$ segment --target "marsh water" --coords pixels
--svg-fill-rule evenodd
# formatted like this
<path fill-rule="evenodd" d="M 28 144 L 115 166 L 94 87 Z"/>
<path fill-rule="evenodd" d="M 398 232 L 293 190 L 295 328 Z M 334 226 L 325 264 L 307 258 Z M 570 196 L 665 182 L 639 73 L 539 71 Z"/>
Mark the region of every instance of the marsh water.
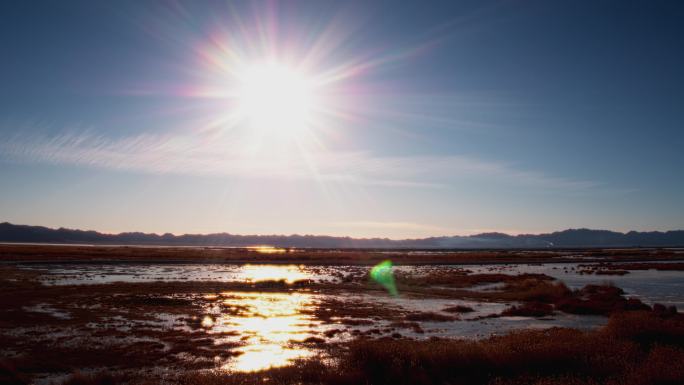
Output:
<path fill-rule="evenodd" d="M 323 321 L 313 310 L 330 305 L 331 295 L 338 304 L 354 304 L 390 311 L 444 313 L 444 309 L 458 305 L 470 307 L 473 311 L 460 315 L 449 322 L 431 319 L 416 321 L 420 326 L 401 330 L 402 336 L 421 339 L 435 337 L 464 338 L 481 338 L 523 328 L 547 328 L 556 326 L 591 329 L 607 323 L 607 317 L 574 315 L 557 312 L 547 317 L 489 317 L 516 303 L 431 298 L 401 293 L 396 297 L 382 292 L 326 292 L 314 290 L 280 291 L 223 291 L 190 298 L 201 303 L 201 310 L 192 317 L 218 343 L 235 343 L 237 347 L 233 357 L 220 363 L 220 367 L 231 370 L 250 371 L 285 365 L 295 359 L 317 354 L 319 350 L 299 343 L 326 335 L 329 342 L 348 340 L 365 333 L 396 334 L 391 321 L 380 316 L 334 317 Z M 181 264 L 40 264 L 22 266 L 20 268 L 42 272 L 41 280 L 46 286 L 82 285 L 87 292 L 87 285 L 121 282 L 220 282 L 253 283 L 281 280 L 289 284 L 303 280 L 332 285 L 348 278 L 366 276 L 370 267 L 362 266 Z M 684 271 L 635 270 L 625 275 L 580 274 L 579 263 L 550 263 L 543 264 L 394 266 L 394 272 L 421 274 L 436 270 L 460 269 L 475 273 L 498 273 L 515 275 L 525 273 L 545 274 L 563 282 L 570 288 L 580 288 L 586 285 L 610 282 L 624 290 L 628 296 L 638 298 L 648 304 L 658 303 L 684 307 Z M 155 315 L 156 320 L 145 325 L 161 328 L 188 328 L 181 315 L 160 313 Z M 26 311 L 49 313 L 56 317 L 69 317 L 69 313 L 44 306 L 34 306 Z M 126 330 L 132 326 L 127 319 L 113 317 L 106 326 Z M 498 290 L 497 283 L 468 288 L 481 291 Z"/>
<path fill-rule="evenodd" d="M 366 266 L 280 265 L 267 265 L 255 264 L 237 265 L 215 264 L 115 264 L 111 265 L 91 264 L 47 264 L 24 266 L 24 268 L 42 270 L 47 273 L 44 283 L 51 285 L 96 284 L 119 282 L 191 281 L 254 282 L 272 280 L 284 280 L 289 283 L 300 280 L 311 280 L 319 282 L 335 282 L 348 275 L 364 275 L 370 268 Z M 600 284 L 609 282 L 623 289 L 629 295 L 638 298 L 647 303 L 659 303 L 680 307 L 684 306 L 684 271 L 635 270 L 625 275 L 597 275 L 580 273 L 579 265 L 592 266 L 585 263 L 547 263 L 543 264 L 430 265 L 406 266 L 395 266 L 394 271 L 419 273 L 433 270 L 464 269 L 476 273 L 499 273 L 513 275 L 527 273 L 545 274 L 561 281 L 571 288 L 580 288 L 588 284 Z"/>

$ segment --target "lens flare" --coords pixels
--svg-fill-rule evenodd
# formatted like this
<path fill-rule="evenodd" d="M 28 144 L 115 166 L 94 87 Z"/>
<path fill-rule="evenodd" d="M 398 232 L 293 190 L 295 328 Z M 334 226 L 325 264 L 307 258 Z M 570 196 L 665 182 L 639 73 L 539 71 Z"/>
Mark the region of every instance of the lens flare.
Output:
<path fill-rule="evenodd" d="M 398 294 L 393 274 L 392 267 L 392 263 L 390 260 L 386 260 L 378 264 L 373 267 L 370 272 L 370 277 L 376 282 L 385 287 L 392 296 L 397 296 Z"/>

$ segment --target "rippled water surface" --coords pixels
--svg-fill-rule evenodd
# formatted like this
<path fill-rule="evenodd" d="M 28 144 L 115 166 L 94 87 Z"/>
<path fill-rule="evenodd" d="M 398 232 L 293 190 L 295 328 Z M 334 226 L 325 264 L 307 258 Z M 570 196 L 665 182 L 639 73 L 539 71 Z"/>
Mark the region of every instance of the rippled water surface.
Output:
<path fill-rule="evenodd" d="M 303 358 L 313 354 L 311 350 L 291 346 L 293 341 L 300 342 L 309 337 L 313 337 L 312 331 L 318 329 L 320 322 L 303 313 L 304 308 L 312 305 L 313 300 L 312 295 L 303 293 L 236 293 L 227 292 L 219 294 L 219 299 L 223 305 L 239 307 L 240 313 L 233 315 L 223 314 L 220 310 L 204 317 L 203 326 L 209 328 L 212 333 L 234 334 L 234 337 L 224 337 L 229 340 L 240 341 L 245 344 L 236 349 L 236 357 L 224 365 L 224 369 L 231 369 L 241 371 L 253 371 L 275 366 L 282 366 L 295 358 Z"/>

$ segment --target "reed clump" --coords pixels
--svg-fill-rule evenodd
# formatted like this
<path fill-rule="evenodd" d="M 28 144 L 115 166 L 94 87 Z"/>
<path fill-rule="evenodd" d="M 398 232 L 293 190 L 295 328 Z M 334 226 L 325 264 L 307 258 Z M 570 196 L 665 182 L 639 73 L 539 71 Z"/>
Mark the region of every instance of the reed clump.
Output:
<path fill-rule="evenodd" d="M 432 341 L 388 340 L 378 343 L 372 340 L 362 340 L 352 343 L 338 370 L 346 373 L 350 377 L 347 383 L 390 384 L 520 384 L 537 383 L 541 384 L 580 383 L 613 384 L 673 384 L 684 383 L 684 366 L 676 363 L 684 362 L 684 318 L 681 314 L 664 316 L 653 311 L 636 311 L 614 314 L 605 328 L 592 332 L 558 328 L 542 331 L 522 331 L 481 341 L 441 340 Z"/>

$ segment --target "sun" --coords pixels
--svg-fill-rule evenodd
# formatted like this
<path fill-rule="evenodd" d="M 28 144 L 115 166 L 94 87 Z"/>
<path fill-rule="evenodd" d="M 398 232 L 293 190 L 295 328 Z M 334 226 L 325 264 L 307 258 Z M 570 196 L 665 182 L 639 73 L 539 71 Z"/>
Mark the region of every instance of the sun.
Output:
<path fill-rule="evenodd" d="M 246 121 L 251 129 L 257 130 L 270 135 L 291 136 L 307 129 L 311 122 L 311 116 L 315 101 L 314 88 L 311 80 L 303 73 L 297 71 L 293 68 L 277 63 L 249 65 L 239 77 L 240 84 L 238 96 L 240 114 Z"/>

